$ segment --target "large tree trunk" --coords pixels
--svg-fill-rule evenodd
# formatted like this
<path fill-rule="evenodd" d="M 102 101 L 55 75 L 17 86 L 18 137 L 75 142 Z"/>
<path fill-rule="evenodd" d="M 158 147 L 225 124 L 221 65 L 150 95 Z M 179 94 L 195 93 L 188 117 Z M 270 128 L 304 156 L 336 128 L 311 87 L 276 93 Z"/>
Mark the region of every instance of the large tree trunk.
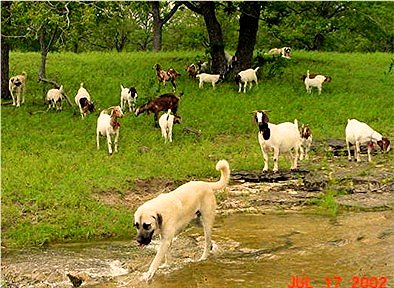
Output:
<path fill-rule="evenodd" d="M 2 24 L 1 43 L 1 98 L 6 99 L 10 98 L 10 94 L 8 86 L 9 74 L 9 55 L 10 47 L 9 43 L 4 35 L 8 35 L 7 27 L 10 27 L 10 7 L 12 3 L 11 1 L 1 1 L 1 15 L 4 20 Z"/>
<path fill-rule="evenodd" d="M 153 25 L 153 51 L 157 52 L 162 50 L 162 29 L 163 23 L 160 18 L 160 12 L 159 1 L 154 1 L 150 4 L 152 4 Z"/>
<path fill-rule="evenodd" d="M 256 1 L 251 1 L 242 3 L 241 10 L 241 15 L 239 21 L 240 28 L 239 33 L 238 44 L 236 54 L 237 60 L 237 64 L 234 70 L 234 73 L 238 73 L 239 71 L 251 68 L 252 64 L 254 47 L 255 47 L 258 28 L 258 25 L 261 7 L 261 3 Z"/>
<path fill-rule="evenodd" d="M 206 25 L 209 38 L 210 49 L 210 53 L 212 58 L 212 68 L 211 66 L 212 73 L 224 73 L 226 70 L 226 63 L 224 53 L 224 45 L 223 36 L 220 24 L 216 18 L 215 9 L 215 2 L 207 1 L 200 2 L 201 7 L 201 11 Z"/>

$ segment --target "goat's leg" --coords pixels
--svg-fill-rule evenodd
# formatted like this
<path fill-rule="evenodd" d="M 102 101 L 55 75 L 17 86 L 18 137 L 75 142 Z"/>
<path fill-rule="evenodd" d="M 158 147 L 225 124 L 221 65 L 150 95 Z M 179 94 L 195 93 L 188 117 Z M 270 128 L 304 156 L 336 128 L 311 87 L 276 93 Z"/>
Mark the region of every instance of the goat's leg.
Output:
<path fill-rule="evenodd" d="M 238 93 L 240 93 L 242 89 L 242 85 L 240 81 L 239 84 L 239 88 Z"/>
<path fill-rule="evenodd" d="M 176 84 L 175 79 L 171 79 L 171 83 L 173 87 L 173 92 L 177 91 L 176 90 Z"/>
<path fill-rule="evenodd" d="M 168 134 L 169 142 L 172 142 L 172 127 L 170 127 L 172 126 L 168 127 Z"/>
<path fill-rule="evenodd" d="M 202 87 L 203 89 L 203 84 L 204 82 L 200 80 L 199 85 L 200 90 Z"/>
<path fill-rule="evenodd" d="M 360 142 L 358 141 L 356 141 L 355 146 L 356 146 L 355 149 L 355 158 L 357 162 L 360 162 L 361 161 L 360 152 Z"/>
<path fill-rule="evenodd" d="M 290 150 L 290 154 L 292 163 L 291 170 L 293 170 L 297 169 L 298 163 L 298 156 L 299 158 L 298 151 L 298 147 L 295 147 L 294 150 L 294 156 L 292 150 Z"/>
<path fill-rule="evenodd" d="M 300 144 L 299 149 L 300 149 L 299 160 L 303 160 L 304 158 L 304 152 L 305 154 L 303 146 L 301 145 Z"/>
<path fill-rule="evenodd" d="M 111 136 L 108 130 L 106 134 L 107 136 L 107 144 L 109 153 L 111 156 L 113 152 L 112 149 L 112 143 Z"/>
<path fill-rule="evenodd" d="M 372 160 L 371 156 L 371 152 L 373 145 L 370 141 L 367 146 L 368 146 L 367 152 L 368 154 L 368 162 L 371 162 Z"/>
<path fill-rule="evenodd" d="M 351 161 L 352 159 L 352 157 L 350 151 L 350 143 L 346 137 L 346 141 L 348 156 L 348 160 Z"/>
<path fill-rule="evenodd" d="M 268 170 L 269 156 L 267 152 L 267 150 L 266 152 L 262 146 L 261 148 L 262 152 L 264 161 L 264 165 L 263 172 L 269 171 Z"/>
<path fill-rule="evenodd" d="M 249 90 L 251 90 L 253 85 L 253 81 L 250 82 L 250 86 Z"/>
<path fill-rule="evenodd" d="M 99 141 L 100 133 L 97 129 L 96 134 L 96 141 L 97 149 L 99 149 Z"/>
<path fill-rule="evenodd" d="M 244 87 L 244 93 L 246 93 L 246 90 L 248 82 L 246 81 L 245 80 Z"/>
<path fill-rule="evenodd" d="M 274 165 L 273 172 L 277 172 L 278 171 L 278 167 L 279 153 L 279 148 L 274 147 L 274 153 L 273 157 Z"/>
<path fill-rule="evenodd" d="M 118 152 L 118 146 L 119 130 L 120 128 L 118 127 L 115 133 L 114 146 L 115 153 L 116 152 Z"/>
<path fill-rule="evenodd" d="M 320 96 L 322 89 L 322 85 L 320 85 L 322 84 L 318 85 L 318 92 L 320 93 L 318 93 Z"/>

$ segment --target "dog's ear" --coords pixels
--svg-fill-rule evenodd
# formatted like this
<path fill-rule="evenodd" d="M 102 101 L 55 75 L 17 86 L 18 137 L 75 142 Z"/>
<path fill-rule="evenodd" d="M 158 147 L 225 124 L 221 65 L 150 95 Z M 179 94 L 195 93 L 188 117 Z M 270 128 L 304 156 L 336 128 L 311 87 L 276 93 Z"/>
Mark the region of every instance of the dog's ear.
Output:
<path fill-rule="evenodd" d="M 159 228 L 160 230 L 162 225 L 163 219 L 161 214 L 157 214 L 156 216 L 156 220 Z"/>

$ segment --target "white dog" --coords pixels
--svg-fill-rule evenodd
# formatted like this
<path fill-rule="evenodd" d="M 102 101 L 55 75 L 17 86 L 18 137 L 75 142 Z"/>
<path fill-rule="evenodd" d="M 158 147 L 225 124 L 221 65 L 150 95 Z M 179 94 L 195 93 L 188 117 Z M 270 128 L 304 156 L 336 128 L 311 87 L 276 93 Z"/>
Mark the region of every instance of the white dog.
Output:
<path fill-rule="evenodd" d="M 12 97 L 13 102 L 12 106 L 20 107 L 20 105 L 24 103 L 25 99 L 24 93 L 25 91 L 26 82 L 27 74 L 24 70 L 20 75 L 14 76 L 9 79 L 9 90 Z"/>
<path fill-rule="evenodd" d="M 225 160 L 219 160 L 216 165 L 216 170 L 221 172 L 220 180 L 216 182 L 192 181 L 182 185 L 170 193 L 164 193 L 140 206 L 134 214 L 134 224 L 138 232 L 137 241 L 142 248 L 151 242 L 153 235 L 160 235 L 160 244 L 157 253 L 144 277 L 146 281 L 150 280 L 154 275 L 159 266 L 163 260 L 167 261 L 167 253 L 171 245 L 173 238 L 188 224 L 197 217 L 201 216 L 204 228 L 205 244 L 203 253 L 199 261 L 205 260 L 208 256 L 211 248 L 211 236 L 215 215 L 216 205 L 216 201 L 214 192 L 225 187 L 229 181 L 230 173 L 229 163 Z"/>

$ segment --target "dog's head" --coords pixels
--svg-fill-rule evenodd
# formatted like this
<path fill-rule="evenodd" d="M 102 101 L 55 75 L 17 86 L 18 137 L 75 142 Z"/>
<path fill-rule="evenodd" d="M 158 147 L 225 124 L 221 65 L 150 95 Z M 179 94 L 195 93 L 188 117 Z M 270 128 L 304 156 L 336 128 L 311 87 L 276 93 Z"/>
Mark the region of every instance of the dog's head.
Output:
<path fill-rule="evenodd" d="M 148 209 L 141 209 L 141 207 L 134 213 L 134 225 L 137 230 L 137 237 L 136 239 L 140 246 L 143 247 L 151 242 L 153 236 L 159 233 L 163 220 L 161 214 L 157 213 Z"/>

